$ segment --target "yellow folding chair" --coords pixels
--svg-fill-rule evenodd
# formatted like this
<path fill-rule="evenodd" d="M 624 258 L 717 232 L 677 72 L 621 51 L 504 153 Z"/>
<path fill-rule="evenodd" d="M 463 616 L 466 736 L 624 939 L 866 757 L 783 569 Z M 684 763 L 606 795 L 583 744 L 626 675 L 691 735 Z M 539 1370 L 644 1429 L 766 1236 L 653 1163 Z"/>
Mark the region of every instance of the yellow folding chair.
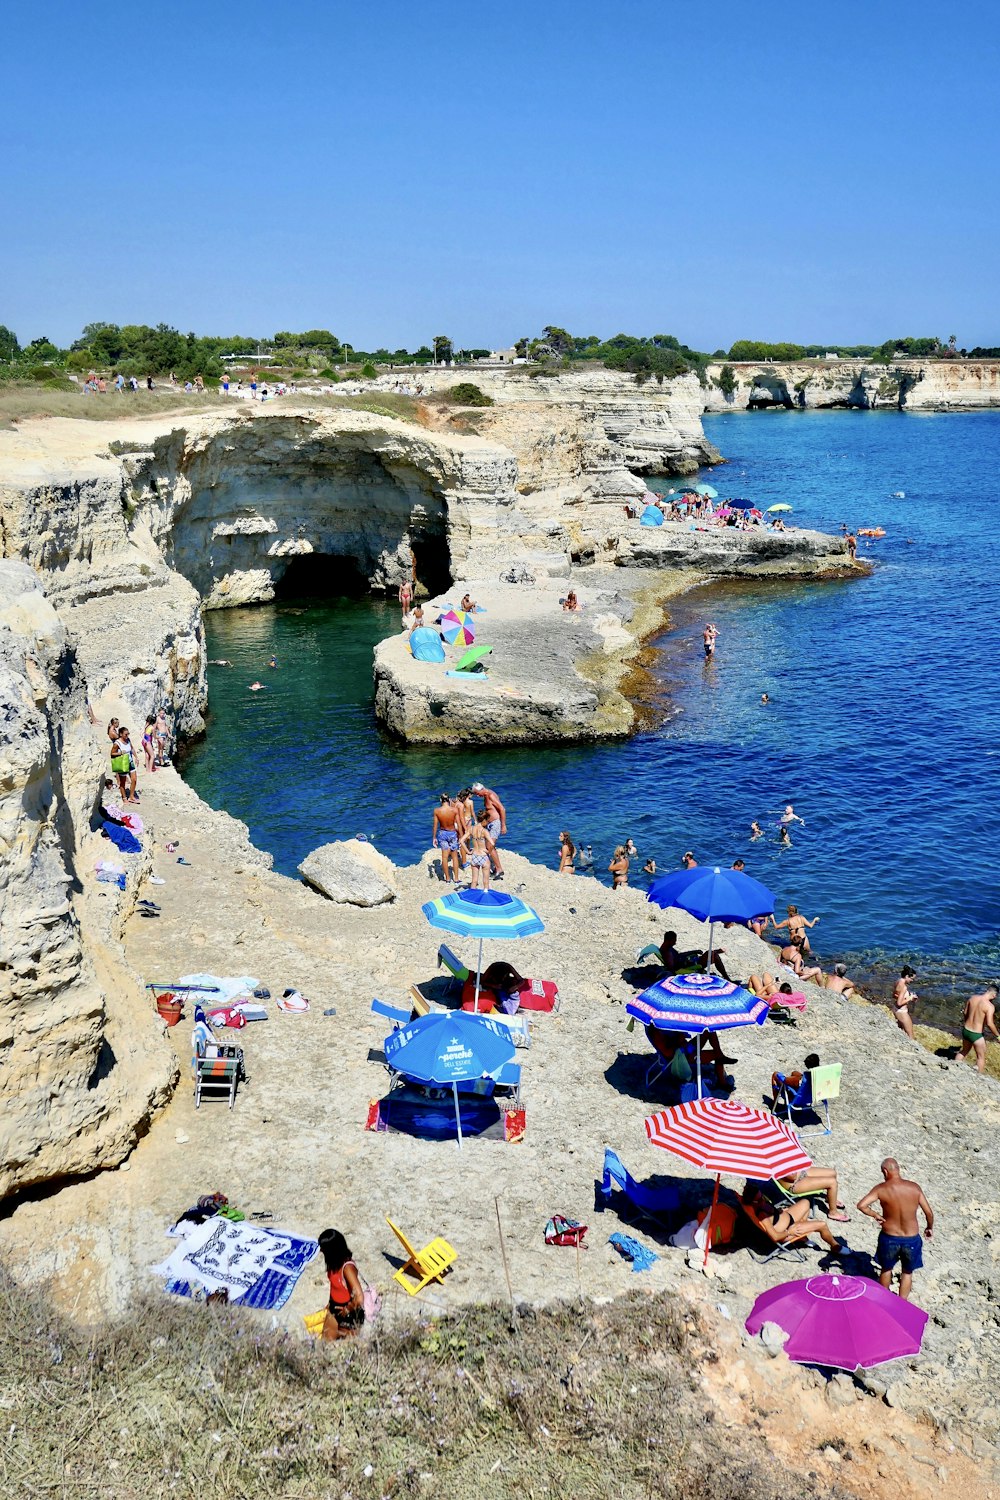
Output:
<path fill-rule="evenodd" d="M 394 1278 L 411 1295 L 415 1295 L 432 1281 L 442 1282 L 444 1274 L 456 1260 L 458 1252 L 443 1238 L 436 1237 L 418 1253 L 398 1226 L 386 1215 L 386 1221 L 407 1254 L 409 1260 L 395 1273 Z"/>

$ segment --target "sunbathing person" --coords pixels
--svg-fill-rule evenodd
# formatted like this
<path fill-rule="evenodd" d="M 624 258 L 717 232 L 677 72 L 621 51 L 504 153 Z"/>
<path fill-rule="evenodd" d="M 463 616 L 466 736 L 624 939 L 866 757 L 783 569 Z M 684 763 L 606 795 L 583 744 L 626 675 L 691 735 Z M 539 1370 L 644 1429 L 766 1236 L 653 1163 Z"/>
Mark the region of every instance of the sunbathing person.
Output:
<path fill-rule="evenodd" d="M 797 978 L 804 981 L 823 979 L 823 971 L 818 965 L 805 966 L 797 946 L 790 944 L 781 950 L 780 961 L 794 972 Z"/>
<path fill-rule="evenodd" d="M 846 965 L 838 963 L 831 974 L 827 975 L 825 981 L 825 987 L 830 990 L 848 996 L 855 993 L 856 987 L 853 981 L 848 978 L 846 972 Z"/>
<path fill-rule="evenodd" d="M 837 1171 L 833 1169 L 815 1165 L 793 1177 L 776 1179 L 779 1187 L 790 1196 L 801 1199 L 825 1193 L 827 1202 L 826 1213 L 828 1219 L 837 1222 L 849 1222 L 849 1216 L 844 1212 L 845 1204 L 840 1201 Z"/>
<path fill-rule="evenodd" d="M 754 1223 L 773 1244 L 793 1244 L 817 1234 L 833 1256 L 840 1256 L 845 1248 L 843 1242 L 837 1239 L 824 1221 L 810 1218 L 810 1205 L 805 1199 L 788 1207 L 781 1207 L 770 1204 L 753 1181 L 747 1183 L 741 1198 L 742 1203 L 750 1210 Z"/>
<path fill-rule="evenodd" d="M 356 1334 L 365 1321 L 364 1293 L 358 1272 L 345 1238 L 342 1233 L 334 1229 L 326 1229 L 318 1237 L 319 1248 L 323 1252 L 329 1287 L 329 1302 L 322 1332 L 323 1340 L 334 1340 Z"/>

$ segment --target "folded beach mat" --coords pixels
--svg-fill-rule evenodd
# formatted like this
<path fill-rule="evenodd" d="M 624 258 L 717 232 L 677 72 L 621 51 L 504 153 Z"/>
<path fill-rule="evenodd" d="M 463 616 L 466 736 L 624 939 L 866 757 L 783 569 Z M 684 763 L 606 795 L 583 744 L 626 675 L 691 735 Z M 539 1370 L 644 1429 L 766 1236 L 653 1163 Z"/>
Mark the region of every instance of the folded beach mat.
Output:
<path fill-rule="evenodd" d="M 427 662 L 443 662 L 445 658 L 444 646 L 440 636 L 437 631 L 425 626 L 415 628 L 411 633 L 409 642 L 412 655 L 417 660 Z"/>
<path fill-rule="evenodd" d="M 212 1004 L 218 1006 L 227 1004 L 240 995 L 249 997 L 257 987 L 258 981 L 250 976 L 218 976 L 202 972 L 179 977 L 175 984 L 192 989 L 203 989 L 213 993 Z"/>

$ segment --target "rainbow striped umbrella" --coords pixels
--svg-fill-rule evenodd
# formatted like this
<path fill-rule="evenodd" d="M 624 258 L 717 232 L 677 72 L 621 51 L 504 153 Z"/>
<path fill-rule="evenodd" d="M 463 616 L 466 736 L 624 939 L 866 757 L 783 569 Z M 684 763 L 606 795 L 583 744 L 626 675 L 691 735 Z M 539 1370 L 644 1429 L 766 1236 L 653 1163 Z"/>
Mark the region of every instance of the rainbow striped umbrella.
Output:
<path fill-rule="evenodd" d="M 645 1119 L 644 1123 L 649 1141 L 697 1167 L 716 1174 L 711 1213 L 717 1201 L 721 1173 L 763 1180 L 785 1177 L 807 1170 L 812 1164 L 791 1127 L 769 1113 L 732 1099 L 703 1098 L 664 1109 Z M 710 1231 L 706 1239 L 705 1262 L 711 1240 Z"/>
<path fill-rule="evenodd" d="M 471 614 L 465 611 L 452 609 L 442 614 L 440 618 L 441 634 L 448 643 L 463 646 L 470 646 L 474 643 L 476 633 Z"/>
<path fill-rule="evenodd" d="M 451 892 L 422 905 L 422 912 L 431 925 L 457 935 L 479 937 L 479 950 L 476 979 L 475 1006 L 477 1010 L 481 980 L 483 940 L 487 938 L 519 938 L 544 932 L 544 924 L 536 912 L 518 897 L 502 891 L 473 889 Z"/>

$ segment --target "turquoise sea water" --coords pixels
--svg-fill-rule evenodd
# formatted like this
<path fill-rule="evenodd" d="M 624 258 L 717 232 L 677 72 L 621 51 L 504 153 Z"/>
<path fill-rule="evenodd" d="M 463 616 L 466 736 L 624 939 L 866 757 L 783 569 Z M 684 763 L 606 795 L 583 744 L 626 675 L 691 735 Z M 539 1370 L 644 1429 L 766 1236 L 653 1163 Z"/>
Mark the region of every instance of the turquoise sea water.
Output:
<path fill-rule="evenodd" d="M 675 603 L 656 669 L 670 695 L 667 722 L 625 745 L 486 752 L 405 750 L 380 736 L 371 709 L 371 646 L 397 623 L 395 605 L 352 601 L 288 604 L 209 614 L 209 656 L 231 658 L 234 668 L 209 668 L 211 712 L 208 733 L 188 755 L 184 772 L 201 796 L 248 822 L 253 837 L 287 874 L 319 843 L 364 831 L 396 861 L 413 861 L 428 845 L 435 794 L 480 779 L 499 788 L 509 810 L 510 846 L 555 865 L 558 831 L 567 826 L 578 844 L 590 844 L 602 879 L 614 844 L 628 836 L 665 871 L 690 847 L 702 863 L 745 858 L 748 870 L 820 922 L 812 935 L 815 949 L 884 975 L 906 957 L 921 970 L 938 1015 L 955 1012 L 950 994 L 1000 963 L 1000 904 L 994 874 L 1000 831 L 995 785 L 1000 749 L 1000 707 L 994 666 L 1000 554 L 1000 413 L 942 415 L 769 412 L 708 418 L 708 433 L 730 461 L 711 477 L 721 492 L 793 504 L 795 522 L 821 529 L 882 524 L 889 536 L 861 553 L 876 564 L 872 578 L 846 583 L 723 585 L 692 592 Z M 776 844 L 776 820 L 786 800 L 807 820 L 784 851 Z M 716 660 L 705 666 L 699 632 L 710 617 L 720 628 Z M 750 843 L 749 822 L 757 817 L 767 836 Z M 255 677 L 268 684 L 262 693 L 246 691 Z M 281 668 L 265 667 L 273 650 Z"/>

